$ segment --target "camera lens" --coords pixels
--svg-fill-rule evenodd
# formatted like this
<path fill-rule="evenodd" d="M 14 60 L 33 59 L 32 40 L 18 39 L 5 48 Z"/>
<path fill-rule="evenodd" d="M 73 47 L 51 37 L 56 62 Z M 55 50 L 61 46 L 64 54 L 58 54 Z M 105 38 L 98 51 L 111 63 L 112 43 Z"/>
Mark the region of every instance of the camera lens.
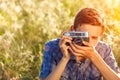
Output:
<path fill-rule="evenodd" d="M 80 37 L 76 38 L 73 38 L 73 42 L 81 46 L 82 44 L 82 38 Z"/>

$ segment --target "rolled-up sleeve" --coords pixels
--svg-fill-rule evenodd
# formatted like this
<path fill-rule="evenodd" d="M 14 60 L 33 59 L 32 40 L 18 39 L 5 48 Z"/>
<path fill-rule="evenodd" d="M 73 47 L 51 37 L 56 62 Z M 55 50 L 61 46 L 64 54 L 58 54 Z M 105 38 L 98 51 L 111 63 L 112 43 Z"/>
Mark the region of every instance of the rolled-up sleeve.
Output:
<path fill-rule="evenodd" d="M 107 48 L 105 52 L 105 56 L 104 59 L 107 64 L 111 67 L 111 70 L 112 68 L 115 72 L 120 73 L 120 71 L 114 56 L 112 51 L 110 47 L 111 46 L 107 46 Z"/>

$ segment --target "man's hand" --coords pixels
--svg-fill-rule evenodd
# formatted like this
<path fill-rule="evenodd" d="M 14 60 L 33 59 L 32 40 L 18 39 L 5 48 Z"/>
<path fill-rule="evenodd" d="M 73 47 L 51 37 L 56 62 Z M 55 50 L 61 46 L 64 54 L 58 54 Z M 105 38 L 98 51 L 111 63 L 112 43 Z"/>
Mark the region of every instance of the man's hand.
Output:
<path fill-rule="evenodd" d="M 70 45 L 72 41 L 72 38 L 67 36 L 64 36 L 64 34 L 61 38 L 60 43 L 59 41 L 59 45 L 63 54 L 63 58 L 69 59 L 71 54 L 71 52 L 69 50 L 70 46 L 67 46 L 66 43 L 68 42 Z"/>
<path fill-rule="evenodd" d="M 59 42 L 59 45 L 63 55 L 62 59 L 61 59 L 57 65 L 53 70 L 47 77 L 47 78 L 44 79 L 47 80 L 60 80 L 62 74 L 70 58 L 70 54 L 71 55 L 69 51 L 69 47 L 71 47 L 66 45 L 67 42 L 71 44 L 72 40 L 72 38 L 67 36 L 62 35 L 62 36 Z"/>
<path fill-rule="evenodd" d="M 96 51 L 94 46 L 91 46 L 93 45 L 87 42 L 83 42 L 85 46 L 80 46 L 76 44 L 73 42 L 74 43 L 70 44 L 70 50 L 78 59 L 80 57 L 81 59 L 81 57 L 90 59 L 91 60 L 95 53 L 96 54 L 98 52 Z"/>

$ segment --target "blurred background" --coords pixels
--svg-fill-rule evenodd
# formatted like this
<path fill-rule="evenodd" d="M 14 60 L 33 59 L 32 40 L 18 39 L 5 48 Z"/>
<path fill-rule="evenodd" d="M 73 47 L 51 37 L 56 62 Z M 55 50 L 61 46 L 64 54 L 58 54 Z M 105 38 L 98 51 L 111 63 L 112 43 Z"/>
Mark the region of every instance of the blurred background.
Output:
<path fill-rule="evenodd" d="M 120 16 L 120 0 L 0 0 L 0 80 L 8 80 L 13 77 L 19 77 L 19 80 L 37 80 L 40 72 L 40 68 L 42 60 L 44 45 L 48 40 L 60 37 L 60 35 L 63 30 L 67 30 L 71 25 L 73 25 L 74 18 L 78 11 L 83 8 L 88 7 L 96 8 L 96 9 L 100 10 L 101 14 L 102 12 L 105 19 L 105 32 L 104 36 L 102 40 L 103 41 L 107 42 L 112 48 L 117 62 L 120 68 Z"/>

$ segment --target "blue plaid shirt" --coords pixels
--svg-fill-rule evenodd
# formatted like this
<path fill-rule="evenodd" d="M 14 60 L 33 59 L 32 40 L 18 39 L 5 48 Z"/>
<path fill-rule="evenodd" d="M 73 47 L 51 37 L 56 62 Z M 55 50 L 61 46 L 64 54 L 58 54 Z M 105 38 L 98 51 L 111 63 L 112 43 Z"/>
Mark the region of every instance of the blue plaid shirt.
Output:
<path fill-rule="evenodd" d="M 73 57 L 75 56 L 71 56 L 71 57 L 68 63 L 67 64 L 65 69 L 61 76 L 60 80 L 102 80 L 102 75 L 100 73 L 94 65 L 89 59 L 86 59 L 82 62 L 76 62 L 75 58 Z M 40 78 L 46 78 L 57 65 L 61 59 L 62 57 L 62 53 L 59 46 L 59 40 L 61 39 L 55 39 L 50 41 L 45 44 L 44 53 L 43 61 L 40 72 Z M 111 50 L 110 46 L 109 46 L 103 42 L 98 42 L 97 46 L 95 48 L 106 63 L 116 72 L 120 72 L 116 63 L 115 59 Z"/>

